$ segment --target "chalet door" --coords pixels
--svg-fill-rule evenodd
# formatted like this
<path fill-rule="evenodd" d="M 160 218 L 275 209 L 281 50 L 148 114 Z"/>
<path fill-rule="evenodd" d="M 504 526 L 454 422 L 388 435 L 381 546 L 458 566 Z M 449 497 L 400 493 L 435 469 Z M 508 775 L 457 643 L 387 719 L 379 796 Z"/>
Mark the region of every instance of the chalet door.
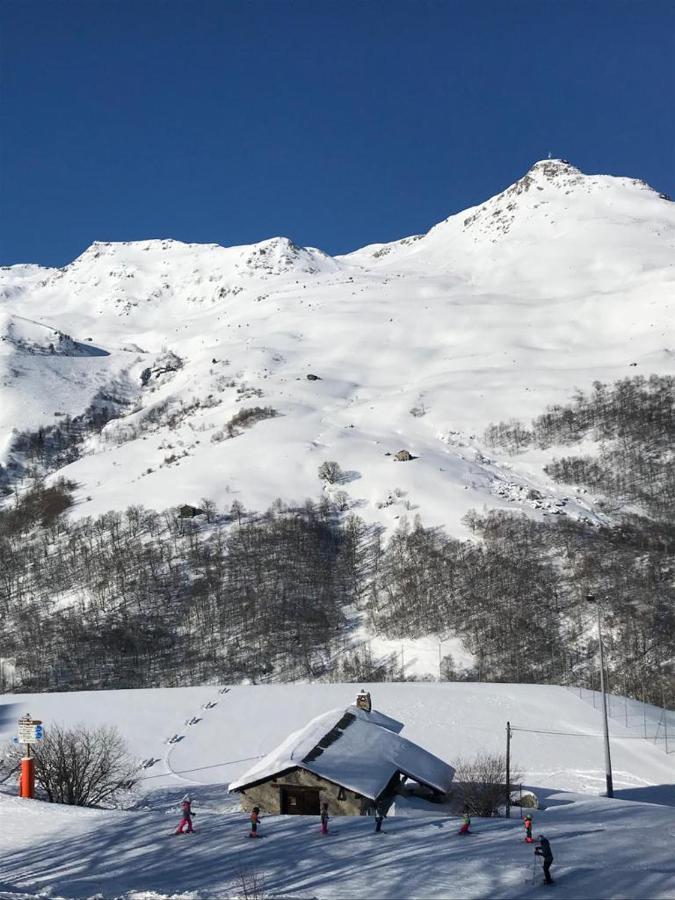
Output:
<path fill-rule="evenodd" d="M 320 798 L 319 791 L 315 789 L 286 786 L 280 786 L 281 798 L 280 806 L 282 814 L 315 815 L 320 815 Z"/>

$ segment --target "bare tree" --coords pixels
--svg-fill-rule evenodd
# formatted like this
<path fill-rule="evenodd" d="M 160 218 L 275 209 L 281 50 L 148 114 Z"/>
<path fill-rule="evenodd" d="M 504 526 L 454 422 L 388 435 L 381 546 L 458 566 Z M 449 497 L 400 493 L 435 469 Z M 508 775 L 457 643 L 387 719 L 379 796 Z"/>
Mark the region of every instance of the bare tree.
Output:
<path fill-rule="evenodd" d="M 343 474 L 341 468 L 337 462 L 333 460 L 326 460 L 318 467 L 318 477 L 330 484 L 334 484 L 340 481 Z"/>
<path fill-rule="evenodd" d="M 111 806 L 132 787 L 138 770 L 138 764 L 129 755 L 124 740 L 116 728 L 107 726 L 90 729 L 80 726 L 71 730 L 59 725 L 51 725 L 48 730 L 44 741 L 34 747 L 35 769 L 35 780 L 50 802 L 82 806 Z M 21 753 L 20 748 L 12 746 L 7 756 L 17 758 Z"/>
<path fill-rule="evenodd" d="M 216 503 L 211 499 L 207 498 L 203 498 L 200 502 L 200 506 L 206 516 L 207 523 L 212 523 L 216 520 L 217 510 Z"/>
<path fill-rule="evenodd" d="M 338 511 L 343 512 L 349 509 L 350 503 L 350 498 L 348 493 L 344 490 L 340 490 L 335 492 L 332 499 L 335 507 Z"/>
<path fill-rule="evenodd" d="M 479 753 L 474 758 L 458 760 L 456 766 L 455 781 L 460 799 L 472 815 L 491 817 L 497 814 L 499 807 L 507 802 L 506 771 L 506 757 L 502 754 Z M 510 774 L 511 783 L 518 783 L 523 776 L 513 768 Z"/>
<path fill-rule="evenodd" d="M 266 892 L 264 875 L 254 870 L 250 870 L 240 869 L 237 883 L 233 886 L 237 896 L 243 900 L 264 900 L 268 896 Z"/>

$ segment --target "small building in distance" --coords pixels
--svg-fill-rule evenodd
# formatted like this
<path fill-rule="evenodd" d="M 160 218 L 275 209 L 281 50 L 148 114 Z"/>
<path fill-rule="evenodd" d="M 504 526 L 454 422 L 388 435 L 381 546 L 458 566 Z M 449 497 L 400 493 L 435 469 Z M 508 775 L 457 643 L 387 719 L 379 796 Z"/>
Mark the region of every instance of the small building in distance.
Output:
<path fill-rule="evenodd" d="M 193 518 L 198 516 L 205 515 L 205 511 L 201 509 L 188 504 L 184 504 L 178 507 L 178 517 L 183 519 L 188 518 Z"/>
<path fill-rule="evenodd" d="M 331 816 L 362 815 L 376 808 L 384 812 L 390 807 L 401 784 L 410 779 L 425 787 L 435 797 L 442 801 L 449 794 L 454 773 L 453 767 L 400 735 L 403 724 L 381 713 L 354 705 L 322 714 L 297 731 L 229 786 L 230 791 L 240 793 L 242 809 L 250 811 L 255 805 L 268 814 L 292 814 L 319 815 L 322 803 L 327 802 Z"/>

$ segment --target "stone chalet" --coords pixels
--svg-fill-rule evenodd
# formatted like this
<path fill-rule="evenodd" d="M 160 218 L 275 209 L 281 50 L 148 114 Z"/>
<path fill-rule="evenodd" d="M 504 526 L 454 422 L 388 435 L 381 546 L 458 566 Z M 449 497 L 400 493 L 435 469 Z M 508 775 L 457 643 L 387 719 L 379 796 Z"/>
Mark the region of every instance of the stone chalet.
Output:
<path fill-rule="evenodd" d="M 398 789 L 407 779 L 411 779 L 440 800 L 448 795 L 454 774 L 453 767 L 400 735 L 403 724 L 374 710 L 350 706 L 326 712 L 292 734 L 280 745 L 229 786 L 230 792 L 240 792 L 242 809 L 251 810 L 255 805 L 268 814 L 292 814 L 319 815 L 322 802 L 328 802 L 330 815 L 364 815 L 376 807 L 385 812 L 393 801 Z"/>

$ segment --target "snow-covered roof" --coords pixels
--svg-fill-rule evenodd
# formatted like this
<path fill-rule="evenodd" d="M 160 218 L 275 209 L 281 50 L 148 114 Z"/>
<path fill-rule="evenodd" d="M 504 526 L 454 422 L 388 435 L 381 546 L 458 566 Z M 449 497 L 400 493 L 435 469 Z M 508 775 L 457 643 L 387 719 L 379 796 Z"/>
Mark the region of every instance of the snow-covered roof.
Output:
<path fill-rule="evenodd" d="M 286 740 L 230 785 L 230 791 L 238 791 L 295 768 L 301 768 L 371 799 L 377 798 L 384 790 L 394 774 L 400 772 L 417 781 L 444 793 L 449 790 L 454 774 L 454 768 L 417 745 L 400 736 L 402 724 L 376 711 L 367 712 L 355 706 L 331 710 L 312 720 L 303 728 L 289 735 Z"/>

